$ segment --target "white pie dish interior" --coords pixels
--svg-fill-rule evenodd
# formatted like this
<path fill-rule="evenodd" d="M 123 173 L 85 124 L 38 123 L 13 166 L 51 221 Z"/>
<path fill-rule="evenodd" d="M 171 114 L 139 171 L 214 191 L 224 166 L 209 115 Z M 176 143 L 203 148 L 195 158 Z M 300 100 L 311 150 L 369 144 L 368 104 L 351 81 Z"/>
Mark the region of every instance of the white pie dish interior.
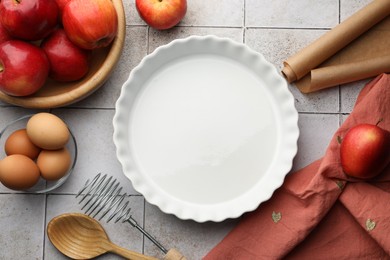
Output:
<path fill-rule="evenodd" d="M 152 53 L 146 56 L 137 67 L 132 70 L 128 79 L 124 84 L 119 98 L 116 104 L 116 112 L 113 120 L 116 151 L 125 175 L 130 179 L 135 189 L 142 194 L 149 203 L 156 205 L 165 213 L 173 214 L 182 219 L 191 219 L 198 222 L 213 221 L 218 222 L 230 218 L 237 218 L 246 212 L 254 210 L 263 202 L 269 199 L 275 190 L 282 185 L 286 174 L 291 170 L 293 159 L 297 151 L 298 127 L 298 114 L 294 105 L 294 99 L 289 90 L 286 82 L 273 66 L 262 55 L 243 44 L 228 39 L 210 36 L 196 36 L 175 40 L 166 45 L 159 47 Z"/>

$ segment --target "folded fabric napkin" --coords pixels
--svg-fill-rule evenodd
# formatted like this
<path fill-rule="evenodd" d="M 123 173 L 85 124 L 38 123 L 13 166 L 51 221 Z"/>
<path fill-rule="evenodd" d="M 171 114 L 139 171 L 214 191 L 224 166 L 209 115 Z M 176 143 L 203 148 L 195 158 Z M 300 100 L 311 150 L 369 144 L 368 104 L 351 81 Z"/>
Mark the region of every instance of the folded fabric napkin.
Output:
<path fill-rule="evenodd" d="M 380 127 L 390 131 L 390 75 L 382 74 L 366 85 L 360 93 L 352 112 L 334 135 L 323 157 L 304 168 L 287 176 L 283 185 L 273 195 L 271 199 L 261 205 L 255 211 L 244 215 L 237 226 L 214 248 L 204 258 L 205 260 L 218 259 L 313 259 L 390 259 L 390 165 L 377 177 L 369 181 L 363 181 L 346 176 L 341 169 L 339 150 L 340 145 L 337 139 L 344 136 L 348 129 L 360 123 L 376 124 L 381 118 Z"/>

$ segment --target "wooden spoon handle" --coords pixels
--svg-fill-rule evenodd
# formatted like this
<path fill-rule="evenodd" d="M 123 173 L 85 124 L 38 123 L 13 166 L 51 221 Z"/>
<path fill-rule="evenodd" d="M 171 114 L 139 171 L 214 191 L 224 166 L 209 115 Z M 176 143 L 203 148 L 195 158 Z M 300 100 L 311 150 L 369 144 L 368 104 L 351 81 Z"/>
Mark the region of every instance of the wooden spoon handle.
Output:
<path fill-rule="evenodd" d="M 108 251 L 124 257 L 131 260 L 157 260 L 159 259 L 149 256 L 147 256 L 137 252 L 123 248 L 114 244 L 111 244 L 111 249 Z"/>
<path fill-rule="evenodd" d="M 186 257 L 177 250 L 173 248 L 171 249 L 170 249 L 164 257 L 163 260 L 186 260 Z"/>

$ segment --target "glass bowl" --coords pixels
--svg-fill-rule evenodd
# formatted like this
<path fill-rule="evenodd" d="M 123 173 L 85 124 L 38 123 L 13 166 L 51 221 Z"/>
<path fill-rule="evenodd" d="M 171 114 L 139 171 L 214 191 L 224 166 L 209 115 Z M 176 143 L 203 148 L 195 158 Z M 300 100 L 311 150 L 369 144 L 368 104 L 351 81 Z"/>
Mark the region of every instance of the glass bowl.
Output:
<path fill-rule="evenodd" d="M 69 127 L 68 128 L 70 133 L 70 137 L 68 142 L 65 147 L 66 147 L 71 155 L 71 165 L 67 173 L 61 178 L 57 180 L 53 181 L 48 181 L 41 178 L 39 180 L 34 186 L 24 191 L 30 193 L 37 193 L 37 194 L 49 192 L 61 186 L 69 177 L 72 173 L 77 160 L 77 145 L 76 140 L 74 135 Z M 7 156 L 4 149 L 5 143 L 7 139 L 13 132 L 17 130 L 26 128 L 27 123 L 29 119 L 34 115 L 32 114 L 30 115 L 26 115 L 19 118 L 9 123 L 4 127 L 0 133 L 0 160 Z"/>

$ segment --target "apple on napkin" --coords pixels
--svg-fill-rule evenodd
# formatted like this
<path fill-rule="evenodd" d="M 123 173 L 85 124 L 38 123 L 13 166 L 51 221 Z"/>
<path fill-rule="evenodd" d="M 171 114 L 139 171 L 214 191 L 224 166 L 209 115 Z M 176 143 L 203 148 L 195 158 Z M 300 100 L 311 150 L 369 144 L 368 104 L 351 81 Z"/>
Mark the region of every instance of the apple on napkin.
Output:
<path fill-rule="evenodd" d="M 390 132 L 383 129 L 378 126 L 379 122 L 375 125 L 369 124 L 360 124 L 353 127 L 349 130 L 341 141 L 340 152 L 341 165 L 345 173 L 349 176 L 364 179 L 369 179 L 374 177 L 381 173 L 386 166 L 390 163 Z"/>

